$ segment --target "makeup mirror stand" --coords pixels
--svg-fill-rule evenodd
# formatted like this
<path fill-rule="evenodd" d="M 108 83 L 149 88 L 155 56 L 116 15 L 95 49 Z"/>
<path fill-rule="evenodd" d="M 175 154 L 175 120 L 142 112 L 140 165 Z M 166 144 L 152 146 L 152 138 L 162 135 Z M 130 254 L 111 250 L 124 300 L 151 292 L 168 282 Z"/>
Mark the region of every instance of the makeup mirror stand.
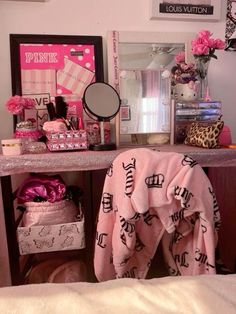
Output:
<path fill-rule="evenodd" d="M 101 139 L 99 144 L 91 144 L 89 147 L 90 150 L 101 151 L 115 150 L 117 148 L 115 143 L 109 142 L 111 143 L 105 143 L 105 133 L 104 122 L 107 122 L 103 120 L 101 120 L 99 121 L 100 133 L 100 137 Z"/>
<path fill-rule="evenodd" d="M 121 103 L 119 95 L 115 89 L 110 85 L 106 83 L 102 82 L 97 82 L 89 84 L 85 91 L 83 97 L 83 104 L 85 112 L 94 120 L 99 122 L 100 132 L 100 143 L 90 145 L 88 149 L 99 151 L 112 150 L 116 150 L 116 144 L 111 142 L 106 142 L 105 133 L 105 128 L 104 123 L 109 121 L 116 116 L 119 111 L 120 107 L 120 103 Z"/>
<path fill-rule="evenodd" d="M 100 129 L 101 143 L 103 146 L 105 143 L 105 138 L 104 125 L 104 121 L 100 121 L 99 126 L 100 124 Z"/>

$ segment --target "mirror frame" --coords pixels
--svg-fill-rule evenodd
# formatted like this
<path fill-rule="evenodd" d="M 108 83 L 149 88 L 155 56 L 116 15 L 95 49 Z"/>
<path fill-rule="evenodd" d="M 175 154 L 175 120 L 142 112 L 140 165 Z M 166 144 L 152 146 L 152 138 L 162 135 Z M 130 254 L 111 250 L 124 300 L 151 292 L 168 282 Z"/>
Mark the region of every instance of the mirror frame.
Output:
<path fill-rule="evenodd" d="M 117 91 L 120 95 L 119 78 L 119 43 L 159 43 L 163 44 L 165 43 L 184 44 L 185 50 L 185 58 L 186 62 L 193 61 L 193 56 L 191 52 L 191 42 L 196 35 L 195 33 L 181 32 L 147 32 L 125 31 L 119 31 L 113 30 L 108 32 L 107 50 L 108 54 L 108 81 Z M 118 114 L 115 119 L 116 141 L 117 146 L 121 145 L 120 144 L 120 115 Z"/>
<path fill-rule="evenodd" d="M 90 117 L 96 121 L 109 121 L 114 118 L 119 111 L 121 102 L 119 95 L 114 87 L 113 88 L 110 84 L 103 82 L 95 82 L 90 84 L 86 87 L 82 100 L 83 106 L 85 111 Z M 117 101 L 118 105 L 116 109 L 111 115 L 105 116 L 101 116 L 93 111 L 90 107 L 86 100 L 86 94 L 90 88 L 96 86 L 94 85 L 99 85 L 111 89 L 109 90 L 117 97 Z M 106 109 L 111 103 L 111 102 L 107 95 L 104 95 L 103 94 L 102 100 L 103 104 L 102 104 Z M 96 99 L 94 101 L 93 99 L 94 105 L 97 102 L 96 100 L 99 93 L 97 91 L 96 95 Z M 100 98 L 98 101 L 99 102 L 100 102 Z M 98 107 L 96 106 L 95 106 L 96 108 Z M 107 102 L 108 100 L 108 104 Z"/>
<path fill-rule="evenodd" d="M 103 49 L 102 36 L 83 36 L 69 35 L 65 35 L 29 34 L 10 34 L 10 45 L 11 67 L 12 91 L 12 95 L 22 95 L 22 82 L 21 73 L 20 50 L 20 44 L 41 44 L 82 45 L 90 45 L 94 46 L 94 56 L 95 74 L 94 72 L 96 82 L 104 82 L 103 53 Z M 18 116 L 14 115 L 14 130 L 16 125 Z"/>

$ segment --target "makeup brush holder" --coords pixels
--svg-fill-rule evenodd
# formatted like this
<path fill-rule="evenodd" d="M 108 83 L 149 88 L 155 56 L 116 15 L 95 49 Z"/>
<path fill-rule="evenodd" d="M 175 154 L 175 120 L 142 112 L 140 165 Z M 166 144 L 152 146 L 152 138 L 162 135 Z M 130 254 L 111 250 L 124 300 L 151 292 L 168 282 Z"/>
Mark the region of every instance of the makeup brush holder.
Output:
<path fill-rule="evenodd" d="M 80 150 L 84 150 L 88 149 L 87 131 L 83 130 L 69 130 L 71 131 L 59 132 L 46 132 L 47 141 L 46 144 L 49 151 L 65 151 Z"/>

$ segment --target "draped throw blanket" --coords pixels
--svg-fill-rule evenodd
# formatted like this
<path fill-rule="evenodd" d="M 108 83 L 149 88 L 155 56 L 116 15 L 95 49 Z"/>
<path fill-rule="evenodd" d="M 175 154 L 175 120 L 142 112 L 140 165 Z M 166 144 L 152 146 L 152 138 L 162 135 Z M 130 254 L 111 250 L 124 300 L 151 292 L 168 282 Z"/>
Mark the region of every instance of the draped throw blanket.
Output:
<path fill-rule="evenodd" d="M 152 259 L 160 242 L 162 241 L 164 257 L 171 275 L 184 275 L 215 274 L 215 249 L 217 241 L 217 232 L 220 223 L 219 208 L 210 181 L 200 166 L 191 157 L 176 153 L 159 152 L 146 148 L 137 148 L 121 153 L 114 161 L 107 173 L 104 185 L 97 226 L 94 262 L 96 276 L 99 281 L 103 281 L 121 277 L 145 278 Z"/>

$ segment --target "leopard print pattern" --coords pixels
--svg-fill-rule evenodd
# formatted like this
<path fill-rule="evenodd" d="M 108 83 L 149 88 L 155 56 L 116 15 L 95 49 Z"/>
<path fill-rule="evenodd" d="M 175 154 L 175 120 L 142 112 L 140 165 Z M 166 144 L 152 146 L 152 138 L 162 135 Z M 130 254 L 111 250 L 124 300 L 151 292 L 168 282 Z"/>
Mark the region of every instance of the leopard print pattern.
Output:
<path fill-rule="evenodd" d="M 224 125 L 224 121 L 219 120 L 214 123 L 206 125 L 204 125 L 200 123 L 192 123 L 188 131 L 185 139 L 184 144 L 201 147 L 208 148 L 218 148 L 219 146 L 219 136 Z"/>

